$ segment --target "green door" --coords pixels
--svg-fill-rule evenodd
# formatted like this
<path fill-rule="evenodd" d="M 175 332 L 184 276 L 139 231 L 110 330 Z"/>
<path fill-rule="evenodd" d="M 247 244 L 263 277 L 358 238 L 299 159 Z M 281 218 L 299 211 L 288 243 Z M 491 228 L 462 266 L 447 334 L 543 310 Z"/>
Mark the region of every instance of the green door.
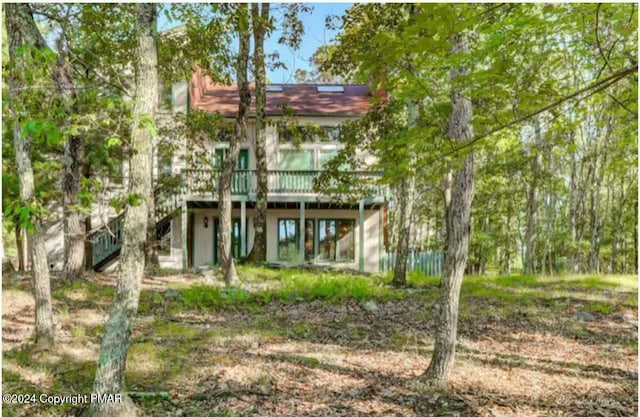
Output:
<path fill-rule="evenodd" d="M 236 169 L 237 171 L 233 174 L 231 189 L 232 194 L 246 194 L 249 190 L 249 186 L 250 174 L 247 170 L 249 169 L 249 149 L 241 149 L 239 153 Z M 229 150 L 225 148 L 217 148 L 215 151 L 215 163 L 216 169 L 220 170 L 222 168 L 222 164 Z"/>
<path fill-rule="evenodd" d="M 238 259 L 241 255 L 241 223 L 239 218 L 234 218 L 232 221 L 232 226 L 231 230 L 232 238 L 232 258 Z M 220 238 L 220 231 L 219 218 L 215 218 L 213 232 L 213 238 L 214 242 L 213 247 L 213 260 L 214 264 L 218 264 L 221 258 L 221 251 L 223 249 L 219 246 Z M 245 240 L 248 238 L 245 236 Z"/>

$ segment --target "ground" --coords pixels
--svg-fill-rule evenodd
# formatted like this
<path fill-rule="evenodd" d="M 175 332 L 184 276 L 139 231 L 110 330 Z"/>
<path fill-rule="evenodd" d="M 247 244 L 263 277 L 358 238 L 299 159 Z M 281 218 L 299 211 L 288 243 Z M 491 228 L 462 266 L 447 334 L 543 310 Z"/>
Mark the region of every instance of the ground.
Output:
<path fill-rule="evenodd" d="M 432 348 L 438 279 L 412 275 L 409 289 L 391 290 L 385 277 L 344 275 L 334 273 L 240 267 L 245 289 L 223 290 L 213 277 L 160 271 L 145 278 L 139 317 L 135 326 L 127 363 L 127 389 L 145 415 L 162 416 L 631 416 L 638 415 L 637 332 L 637 278 L 633 276 L 489 277 L 465 277 L 462 291 L 458 352 L 448 393 L 430 390 L 418 377 L 428 365 Z M 113 295 L 114 276 L 97 274 L 86 283 L 66 284 L 53 280 L 57 343 L 56 352 L 34 353 L 29 350 L 34 308 L 28 280 L 12 275 L 3 279 L 3 393 L 63 394 L 90 393 L 104 321 Z M 87 405 L 3 404 L 3 416 L 81 415 Z"/>

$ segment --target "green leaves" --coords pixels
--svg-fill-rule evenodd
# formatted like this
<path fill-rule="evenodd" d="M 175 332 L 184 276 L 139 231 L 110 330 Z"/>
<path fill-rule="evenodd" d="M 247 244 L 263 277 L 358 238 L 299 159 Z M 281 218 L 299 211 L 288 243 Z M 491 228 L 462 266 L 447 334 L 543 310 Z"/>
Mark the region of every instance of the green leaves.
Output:
<path fill-rule="evenodd" d="M 49 146 L 55 146 L 61 143 L 63 137 L 57 126 L 52 122 L 48 120 L 43 120 L 31 119 L 22 124 L 21 134 L 22 138 L 27 138 L 37 141 L 42 141 Z"/>

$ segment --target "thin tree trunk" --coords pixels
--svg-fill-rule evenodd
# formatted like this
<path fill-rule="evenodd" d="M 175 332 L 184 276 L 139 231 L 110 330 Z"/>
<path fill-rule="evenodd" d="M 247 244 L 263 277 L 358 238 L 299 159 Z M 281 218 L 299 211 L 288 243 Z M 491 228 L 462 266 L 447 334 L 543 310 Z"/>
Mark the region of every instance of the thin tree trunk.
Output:
<path fill-rule="evenodd" d="M 63 204 L 64 256 L 63 271 L 66 280 L 72 281 L 82 279 L 84 271 L 85 240 L 84 215 L 76 208 L 79 204 L 77 197 L 81 190 L 81 178 L 85 152 L 84 142 L 82 138 L 74 135 L 69 137 L 65 144 L 63 162 L 62 184 L 63 192 Z M 71 111 L 78 112 L 77 95 L 71 68 L 66 59 L 66 54 L 64 50 L 64 30 L 59 41 L 58 56 L 56 67 L 53 72 L 53 78 L 59 93 L 63 97 Z"/>
<path fill-rule="evenodd" d="M 410 213 L 413 203 L 413 190 L 415 186 L 415 180 L 413 176 L 407 175 L 400 182 L 397 195 L 398 205 L 398 239 L 396 249 L 396 255 L 392 285 L 396 287 L 402 287 L 406 286 L 406 280 L 407 264 L 410 247 L 409 248 L 411 226 Z"/>
<path fill-rule="evenodd" d="M 157 99 L 156 6 L 155 4 L 139 3 L 137 9 L 136 26 L 137 34 L 135 99 L 134 103 L 131 142 L 129 193 L 143 196 L 138 204 L 128 206 L 124 215 L 123 238 L 115 298 L 106 324 L 94 384 L 94 393 L 99 394 L 124 394 L 124 401 L 117 403 L 92 404 L 91 415 L 105 417 L 134 416 L 138 413 L 133 403 L 125 393 L 124 375 L 129 342 L 135 317 L 137 312 L 144 267 L 144 252 L 148 214 L 147 198 L 150 194 L 151 174 L 149 163 L 152 150 L 152 132 L 140 119 L 153 117 Z"/>
<path fill-rule="evenodd" d="M 503 260 L 502 264 L 501 275 L 510 275 L 511 249 L 511 241 L 510 237 L 511 231 L 511 222 L 512 216 L 511 205 L 509 205 L 507 209 L 506 228 L 506 232 L 504 249 Z"/>
<path fill-rule="evenodd" d="M 17 225 L 15 227 L 15 235 L 17 252 L 18 262 L 18 272 L 22 273 L 26 272 L 26 265 L 28 254 L 25 234 L 24 229 Z"/>
<path fill-rule="evenodd" d="M 150 181 L 149 194 L 147 198 L 148 218 L 146 243 L 145 248 L 145 263 L 146 267 L 155 266 L 159 265 L 158 252 L 158 243 L 156 231 L 154 184 L 154 178 L 153 174 L 155 157 L 154 155 L 153 144 L 149 162 L 150 176 Z"/>
<path fill-rule="evenodd" d="M 92 229 L 92 215 L 91 211 L 85 216 L 84 221 L 85 237 L 84 241 L 85 249 L 85 264 L 84 266 L 86 271 L 91 271 L 93 266 L 92 259 L 92 243 L 89 235 Z M 83 174 L 85 178 L 89 179 L 91 176 L 91 165 L 89 162 L 85 162 L 83 169 Z"/>
<path fill-rule="evenodd" d="M 604 176 L 605 166 L 607 155 L 606 145 L 603 145 L 604 149 L 599 149 L 596 141 L 594 154 L 592 159 L 593 167 L 593 174 L 594 180 L 591 184 L 590 203 L 591 212 L 590 213 L 590 240 L 589 269 L 591 273 L 600 273 L 600 252 L 602 228 L 601 225 L 601 187 Z M 606 127 L 605 139 L 608 138 L 610 128 Z"/>
<path fill-rule="evenodd" d="M 576 195 L 578 192 L 576 158 L 575 152 L 571 152 L 571 165 L 569 199 L 569 232 L 571 248 L 569 254 L 569 263 L 570 269 L 573 273 L 577 273 L 578 266 L 576 246 L 576 226 L 577 204 L 578 199 Z M 570 134 L 570 143 L 575 146 L 575 134 L 573 129 Z"/>
<path fill-rule="evenodd" d="M 542 142 L 539 119 L 536 117 L 534 121 L 535 141 L 536 145 L 533 150 L 534 154 L 532 160 L 532 175 L 529 186 L 527 201 L 527 225 L 526 232 L 524 274 L 536 274 L 536 251 L 538 219 L 538 179 L 540 174 L 542 159 L 542 149 L 540 149 Z"/>
<path fill-rule="evenodd" d="M 456 346 L 460 288 L 467 262 L 471 229 L 471 206 L 474 190 L 474 155 L 471 151 L 466 157 L 463 165 L 455 174 L 452 187 L 451 200 L 446 214 L 447 230 L 445 240 L 444 270 L 440 285 L 439 303 L 433 356 L 430 364 L 423 376 L 436 387 L 445 388 L 454 362 Z M 453 141 L 464 143 L 473 137 L 472 116 L 472 104 L 460 88 L 454 88 L 451 97 L 452 107 L 448 122 L 448 136 Z M 460 33 L 453 38 L 451 53 L 468 53 L 468 33 Z M 468 72 L 465 68 L 459 67 L 452 70 L 451 78 L 453 83 Z"/>
<path fill-rule="evenodd" d="M 407 283 L 406 279 L 408 255 L 409 255 L 412 230 L 412 224 L 413 210 L 415 202 L 415 175 L 409 173 L 401 179 L 399 187 L 398 204 L 398 240 L 392 285 L 396 287 L 404 287 Z M 407 129 L 410 130 L 418 124 L 419 114 L 419 103 L 415 100 L 409 100 L 407 103 Z M 410 152 L 411 156 L 410 166 L 413 168 L 415 161 L 415 156 L 413 152 Z"/>
<path fill-rule="evenodd" d="M 64 207 L 64 218 L 63 222 L 64 234 L 64 264 L 63 268 L 65 278 L 72 281 L 82 279 L 84 274 L 85 240 L 85 228 L 84 215 L 77 208 L 72 207 L 79 205 L 77 197 L 81 187 L 81 168 L 84 157 L 84 144 L 82 138 L 75 136 L 71 136 L 65 144 L 63 176 L 63 187 L 64 195 L 63 199 Z"/>
<path fill-rule="evenodd" d="M 20 103 L 20 92 L 25 83 L 25 68 L 21 58 L 16 56 L 16 50 L 24 46 L 32 47 L 39 50 L 47 47 L 35 23 L 28 4 L 5 4 L 7 34 L 9 39 L 9 50 L 10 58 L 15 65 L 10 75 L 10 107 L 15 120 L 13 131 L 13 137 L 21 204 L 25 206 L 33 206 L 37 204 L 29 138 L 22 136 L 21 124 L 27 116 Z M 32 273 L 36 311 L 35 326 L 36 349 L 53 349 L 54 341 L 53 320 L 50 281 L 43 227 L 39 218 L 30 217 L 34 229 L 28 240 L 31 255 Z"/>
<path fill-rule="evenodd" d="M 264 40 L 269 18 L 269 3 L 264 3 L 260 6 L 256 3 L 252 3 L 251 10 L 253 24 L 254 44 L 254 70 L 256 102 L 255 144 L 257 181 L 256 200 L 254 219 L 254 236 L 252 249 L 248 257 L 249 261 L 255 263 L 261 263 L 266 262 L 266 224 L 268 183 L 267 172 L 266 141 L 266 116 L 265 112 L 266 102 L 266 78 L 264 48 Z"/>
<path fill-rule="evenodd" d="M 246 138 L 246 127 L 251 97 L 247 77 L 247 72 L 250 40 L 248 8 L 246 4 L 238 4 L 236 12 L 239 47 L 236 69 L 238 92 L 240 100 L 238 113 L 235 124 L 235 134 L 230 137 L 228 155 L 224 162 L 219 181 L 220 221 L 220 241 L 222 248 L 221 261 L 225 283 L 229 286 L 238 284 L 239 280 L 232 255 L 231 234 L 232 221 L 231 216 L 231 183 L 239 152 L 239 143 Z"/>

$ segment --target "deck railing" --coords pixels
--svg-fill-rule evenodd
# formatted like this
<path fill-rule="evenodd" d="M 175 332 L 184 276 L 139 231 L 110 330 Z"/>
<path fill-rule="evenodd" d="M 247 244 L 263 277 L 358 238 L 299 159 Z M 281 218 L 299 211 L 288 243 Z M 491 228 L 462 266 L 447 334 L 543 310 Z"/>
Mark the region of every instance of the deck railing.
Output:
<path fill-rule="evenodd" d="M 314 183 L 323 171 L 315 170 L 269 170 L 267 174 L 268 193 L 273 194 L 315 194 Z M 381 176 L 380 172 L 362 171 L 341 171 L 339 175 L 343 184 L 352 183 L 348 187 L 351 191 L 358 190 L 369 196 L 387 196 L 387 186 L 378 183 Z M 213 196 L 217 194 L 220 171 L 208 169 L 184 169 L 182 174 L 187 184 L 187 192 L 191 195 Z M 255 170 L 235 170 L 233 175 L 231 189 L 232 194 L 238 195 L 255 193 L 257 188 L 257 178 Z M 332 190 L 344 189 L 344 185 L 339 189 L 339 180 L 330 180 L 327 189 Z M 318 190 L 318 194 L 327 194 L 329 193 L 323 186 L 323 190 Z"/>
<path fill-rule="evenodd" d="M 107 226 L 97 231 L 91 235 L 91 243 L 92 266 L 96 267 L 119 252 L 121 248 L 122 240 L 122 230 L 124 222 L 124 213 L 122 213 L 110 221 Z"/>
<path fill-rule="evenodd" d="M 412 251 L 408 254 L 407 263 L 407 271 L 412 271 L 417 270 L 428 276 L 438 276 L 442 274 L 443 262 L 442 254 L 437 252 L 416 252 Z M 381 272 L 386 272 L 394 269 L 396 261 L 396 253 L 394 252 L 382 253 L 379 266 Z"/>

